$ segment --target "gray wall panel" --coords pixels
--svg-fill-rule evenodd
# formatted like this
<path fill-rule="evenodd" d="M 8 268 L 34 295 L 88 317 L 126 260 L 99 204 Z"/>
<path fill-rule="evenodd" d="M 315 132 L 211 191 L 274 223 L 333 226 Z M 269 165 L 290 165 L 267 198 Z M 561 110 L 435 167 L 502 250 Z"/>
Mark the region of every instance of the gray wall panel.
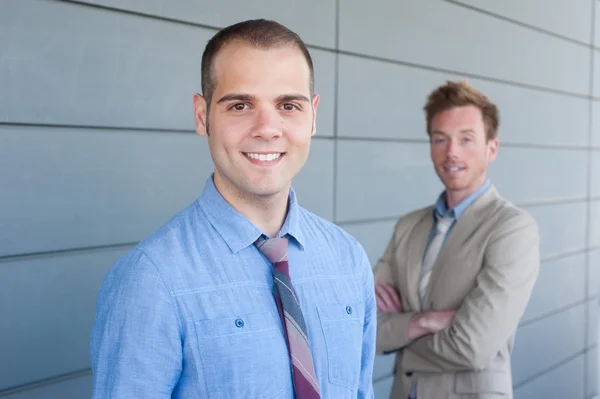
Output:
<path fill-rule="evenodd" d="M 393 385 L 394 380 L 393 377 L 391 377 L 375 382 L 374 386 L 375 398 L 380 399 L 386 399 L 390 397 L 391 392 Z"/>
<path fill-rule="evenodd" d="M 92 398 L 93 383 L 93 377 L 90 375 L 80 377 L 63 381 L 53 384 L 43 386 L 30 390 L 23 391 L 7 396 L 6 399 L 73 399 Z"/>
<path fill-rule="evenodd" d="M 415 2 L 389 2 L 385 0 L 366 2 L 359 0 L 340 1 L 340 48 L 344 50 L 451 70 L 480 75 L 583 94 L 588 94 L 590 53 L 585 47 L 566 41 L 449 3 L 430 0 Z M 519 43 L 518 47 L 507 43 Z"/>
<path fill-rule="evenodd" d="M 455 2 L 464 4 L 519 22 L 549 31 L 585 43 L 590 43 L 592 30 L 590 14 L 592 9 L 591 0 L 571 0 L 567 2 L 560 0 L 529 0 L 525 2 L 518 0 L 504 0 L 500 2 L 484 2 L 477 0 L 455 0 Z"/>
<path fill-rule="evenodd" d="M 166 6 L 161 1 L 133 0 L 75 0 L 82 3 L 95 4 L 152 15 L 216 27 L 223 27 L 236 22 L 247 19 L 259 18 L 274 19 L 295 31 L 308 43 L 333 48 L 335 44 L 335 0 L 329 0 L 305 2 L 297 0 L 283 3 L 275 0 L 257 0 L 250 2 L 239 0 L 227 0 L 219 2 L 218 8 L 211 0 L 179 0 Z"/>
<path fill-rule="evenodd" d="M 598 348 L 594 347 L 585 354 L 587 366 L 587 383 L 586 392 L 587 397 L 599 394 L 598 393 L 599 370 L 598 367 Z"/>
<path fill-rule="evenodd" d="M 315 77 L 315 93 L 320 95 L 319 103 L 317 113 L 317 136 L 322 137 L 330 137 L 334 135 L 335 103 L 335 57 L 334 53 L 324 51 L 320 50 L 310 49 L 311 55 L 313 62 Z"/>
<path fill-rule="evenodd" d="M 585 321 L 585 303 L 524 326 L 519 329 L 516 336 L 516 343 L 512 358 L 513 376 L 513 383 L 517 385 L 570 357 L 581 351 L 585 348 L 585 336 L 586 332 Z"/>
<path fill-rule="evenodd" d="M 4 320 L 0 325 L 0 354 L 0 390 L 39 380 L 80 370 L 90 367 L 89 352 L 89 339 L 95 314 L 96 296 L 106 273 L 119 256 L 127 249 L 113 249 L 109 250 L 16 260 L 0 263 L 0 312 Z"/>
<path fill-rule="evenodd" d="M 587 214 L 586 213 L 587 204 L 584 202 L 577 202 L 573 203 L 531 206 L 524 207 L 537 221 L 540 238 L 540 250 L 542 259 L 552 256 L 560 255 L 566 252 L 575 251 L 585 249 L 585 241 Z"/>
<path fill-rule="evenodd" d="M 584 253 L 576 255 L 545 262 L 542 263 L 539 276 L 527 308 L 522 320 L 524 322 L 561 309 L 585 299 L 586 269 L 586 257 Z"/>
<path fill-rule="evenodd" d="M 500 146 L 498 157 L 490 166 L 489 174 L 501 193 L 508 199 L 518 203 L 579 198 L 585 198 L 587 193 L 587 151 L 579 150 L 551 149 L 523 148 L 505 147 Z"/>
<path fill-rule="evenodd" d="M 464 77 L 358 57 L 341 55 L 339 60 L 338 109 L 339 120 L 338 131 L 340 136 L 422 139 L 427 140 L 425 115 L 422 109 L 430 92 L 449 79 L 456 80 Z M 489 96 L 499 106 L 501 118 L 500 137 L 502 143 L 530 143 L 586 146 L 588 141 L 588 108 L 586 99 L 565 96 L 553 93 L 477 79 L 467 79 L 469 83 Z M 548 115 L 563 114 L 562 118 L 548 118 Z"/>
<path fill-rule="evenodd" d="M 588 288 L 588 292 L 589 298 L 591 298 L 598 295 L 600 291 L 600 249 L 596 249 L 589 253 L 589 269 Z"/>
<path fill-rule="evenodd" d="M 594 100 L 592 104 L 593 117 L 592 118 L 592 146 L 596 148 L 596 149 L 600 149 L 600 101 Z M 595 73 L 595 76 L 600 76 L 598 73 Z M 597 8 L 600 9 L 600 6 Z"/>
<path fill-rule="evenodd" d="M 434 202 L 441 191 L 441 185 L 433 170 L 429 156 L 429 145 L 417 143 L 387 143 L 363 141 L 340 141 L 338 147 L 337 169 L 338 173 L 337 186 L 337 215 L 338 221 L 358 220 L 399 215 Z"/>
<path fill-rule="evenodd" d="M 591 168 L 592 166 L 591 177 L 591 189 L 590 187 L 592 197 L 600 198 L 600 149 L 592 152 L 591 157 L 592 155 Z"/>
<path fill-rule="evenodd" d="M 372 266 L 376 264 L 379 259 L 383 257 L 385 249 L 392 237 L 394 227 L 397 221 L 396 219 L 383 221 L 353 224 L 348 224 L 340 223 L 341 227 L 356 238 L 359 241 L 366 251 Z"/>
<path fill-rule="evenodd" d="M 0 92 L 5 93 L 0 100 L 0 121 L 5 122 L 190 130 L 194 129 L 192 97 L 195 92 L 200 92 L 201 60 L 204 43 L 214 34 L 215 30 L 196 27 L 67 3 L 35 0 L 6 0 L 8 12 L 0 13 L 0 30 L 7 39 L 2 51 L 6 54 L 0 61 Z M 334 55 L 326 51 L 312 50 L 314 56 L 316 89 L 323 97 L 318 120 L 319 134 L 325 136 L 333 135 Z M 29 12 L 31 7 L 36 7 L 36 13 Z"/>
<path fill-rule="evenodd" d="M 600 97 L 600 79 L 596 78 L 600 75 L 600 51 L 596 50 L 593 51 L 594 63 L 594 71 L 593 76 L 594 74 L 593 85 L 593 91 L 592 93 L 594 97 Z"/>
<path fill-rule="evenodd" d="M 600 247 L 600 200 L 597 200 L 590 203 L 591 208 L 590 221 L 589 219 L 590 227 L 590 247 Z"/>
<path fill-rule="evenodd" d="M 597 1 L 598 0 L 592 0 L 592 3 L 595 3 L 593 8 L 595 9 L 594 18 L 594 24 L 596 28 L 594 29 L 594 44 L 596 47 L 600 47 L 600 29 L 597 28 L 600 24 L 600 7 Z"/>
<path fill-rule="evenodd" d="M 0 14 L 0 25 L 7 38 L 0 64 L 0 92 L 4 93 L 0 109 L 0 121 L 11 122 L 135 127 L 140 128 L 193 129 L 192 97 L 195 91 L 200 91 L 200 70 L 201 52 L 190 51 L 206 41 L 214 31 L 82 6 L 64 2 L 33 0 L 6 0 L 3 4 L 6 11 Z"/>
<path fill-rule="evenodd" d="M 598 342 L 598 300 L 599 299 L 595 298 L 587 302 L 588 307 L 587 312 L 587 326 L 588 330 L 587 335 L 587 342 L 586 347 L 596 346 Z"/>
<path fill-rule="evenodd" d="M 393 372 L 394 363 L 396 357 L 394 353 L 389 355 L 377 355 L 375 360 L 373 374 L 373 379 L 378 380 L 384 377 L 391 375 Z"/>
<path fill-rule="evenodd" d="M 292 183 L 297 195 L 300 205 L 312 212 L 331 221 L 333 217 L 334 166 L 334 148 L 333 141 L 329 140 L 324 140 L 316 139 L 312 141 L 310 154 L 306 163 Z"/>
<path fill-rule="evenodd" d="M 585 361 L 584 356 L 582 355 L 531 381 L 515 390 L 514 395 L 515 399 L 561 399 L 565 398 L 572 399 L 580 399 L 584 398 L 584 377 L 585 371 L 584 367 Z"/>
<path fill-rule="evenodd" d="M 196 199 L 212 169 L 205 139 L 191 133 L 150 133 L 130 131 L 106 132 L 99 130 L 0 127 L 0 186 L 11 188 L 12 194 L 0 203 L 3 229 L 0 233 L 0 255 L 4 255 L 131 242 L 139 240 L 156 229 L 181 209 Z"/>

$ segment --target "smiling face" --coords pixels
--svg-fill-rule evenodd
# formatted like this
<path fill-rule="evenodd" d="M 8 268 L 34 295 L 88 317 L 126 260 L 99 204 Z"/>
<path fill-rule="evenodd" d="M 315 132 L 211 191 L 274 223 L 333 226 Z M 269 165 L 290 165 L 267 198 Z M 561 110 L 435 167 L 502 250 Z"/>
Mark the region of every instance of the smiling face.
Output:
<path fill-rule="evenodd" d="M 311 136 L 315 134 L 315 119 L 319 99 L 318 95 L 310 96 L 310 70 L 304 55 L 297 47 L 290 45 L 267 49 L 257 48 L 240 40 L 225 45 L 216 56 L 213 63 L 213 76 L 216 84 L 208 114 L 205 99 L 198 94 L 194 98 L 197 133 L 208 137 L 208 143 L 215 167 L 214 180 L 217 188 L 225 198 L 265 198 L 279 195 L 287 197 L 292 179 L 306 162 L 310 148 Z"/>
<path fill-rule="evenodd" d="M 431 122 L 431 157 L 437 174 L 446 188 L 448 197 L 452 196 L 461 201 L 480 187 L 486 179 L 488 164 L 496 158 L 498 147 L 498 139 L 487 140 L 484 123 L 481 111 L 476 106 L 462 106 L 448 109 L 435 115 Z"/>

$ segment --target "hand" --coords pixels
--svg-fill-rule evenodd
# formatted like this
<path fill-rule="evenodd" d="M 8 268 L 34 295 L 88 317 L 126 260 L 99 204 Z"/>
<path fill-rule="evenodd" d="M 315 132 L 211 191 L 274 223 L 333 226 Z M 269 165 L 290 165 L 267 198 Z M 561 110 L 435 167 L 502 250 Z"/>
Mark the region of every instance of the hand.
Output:
<path fill-rule="evenodd" d="M 449 327 L 453 320 L 456 313 L 456 311 L 433 311 L 429 312 L 419 313 L 414 314 L 409 323 L 408 330 L 408 335 L 409 339 L 413 340 L 428 334 L 432 334 Z"/>
<path fill-rule="evenodd" d="M 423 313 L 420 323 L 421 327 L 422 327 L 430 331 L 430 333 L 435 333 L 441 330 L 448 328 L 452 322 L 457 311 L 433 311 L 429 312 Z"/>
<path fill-rule="evenodd" d="M 403 309 L 401 301 L 401 297 L 393 285 L 385 283 L 375 283 L 375 288 L 377 307 L 377 311 L 384 313 L 402 313 Z"/>

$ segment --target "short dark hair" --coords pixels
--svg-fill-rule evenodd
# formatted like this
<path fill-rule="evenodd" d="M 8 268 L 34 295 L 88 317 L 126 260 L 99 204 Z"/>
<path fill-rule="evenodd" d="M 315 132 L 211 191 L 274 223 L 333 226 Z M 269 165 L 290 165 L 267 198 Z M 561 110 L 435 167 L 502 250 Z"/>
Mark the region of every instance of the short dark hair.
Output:
<path fill-rule="evenodd" d="M 209 107 L 216 85 L 212 71 L 213 60 L 221 49 L 225 45 L 234 41 L 241 41 L 252 45 L 258 48 L 265 49 L 275 48 L 287 45 L 294 45 L 302 52 L 308 64 L 310 72 L 310 76 L 309 87 L 311 95 L 314 93 L 314 74 L 312 58 L 305 44 L 297 34 L 279 23 L 271 20 L 261 19 L 254 19 L 241 22 L 229 26 L 219 31 L 211 38 L 207 44 L 202 57 L 201 70 L 202 68 L 201 79 L 202 93 Z"/>

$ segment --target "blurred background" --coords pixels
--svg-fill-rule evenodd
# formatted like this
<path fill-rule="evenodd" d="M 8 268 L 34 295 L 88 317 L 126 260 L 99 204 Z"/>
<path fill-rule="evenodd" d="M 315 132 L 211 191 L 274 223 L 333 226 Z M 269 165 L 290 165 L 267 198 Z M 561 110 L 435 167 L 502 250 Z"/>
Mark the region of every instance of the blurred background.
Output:
<path fill-rule="evenodd" d="M 297 31 L 308 44 L 315 61 L 316 87 L 321 96 L 317 132 L 308 163 L 294 183 L 302 205 L 346 229 L 363 243 L 373 265 L 384 250 L 396 219 L 405 212 L 434 202 L 442 188 L 430 164 L 423 107 L 427 93 L 448 79 L 465 79 L 496 101 L 501 110 L 500 153 L 489 174 L 503 196 L 528 210 L 537 220 L 541 233 L 542 271 L 518 333 L 513 360 L 516 399 L 593 398 L 598 390 L 598 300 L 600 272 L 600 8 L 599 0 L 509 0 L 497 1 L 395 0 L 218 0 L 99 0 L 95 1 L 1 0 L 0 5 L 0 396 L 12 399 L 90 398 L 92 387 L 89 353 L 89 339 L 98 289 L 106 272 L 117 258 L 198 196 L 213 166 L 205 140 L 193 133 L 192 95 L 200 90 L 200 63 L 204 45 L 217 29 L 241 20 L 259 17 L 274 19 Z M 392 357 L 377 357 L 374 380 L 378 398 L 387 398 L 392 384 Z"/>

